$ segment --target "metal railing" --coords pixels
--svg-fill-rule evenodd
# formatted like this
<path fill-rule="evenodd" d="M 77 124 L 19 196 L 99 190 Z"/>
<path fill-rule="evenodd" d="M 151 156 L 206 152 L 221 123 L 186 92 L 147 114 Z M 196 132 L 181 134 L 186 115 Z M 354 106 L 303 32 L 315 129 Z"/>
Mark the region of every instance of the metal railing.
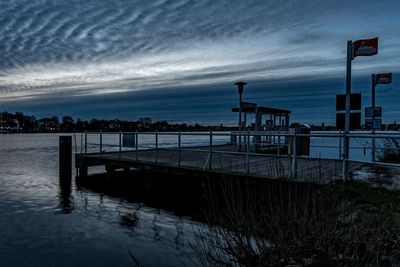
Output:
<path fill-rule="evenodd" d="M 258 156 L 280 158 L 290 160 L 290 172 L 289 177 L 293 178 L 297 176 L 298 160 L 302 159 L 317 160 L 328 159 L 342 162 L 342 177 L 346 178 L 349 171 L 346 162 L 370 163 L 391 166 L 400 167 L 400 164 L 376 162 L 375 157 L 375 152 L 386 148 L 382 147 L 370 147 L 368 140 L 385 139 L 385 140 L 400 139 L 400 132 L 352 132 L 348 134 L 341 132 L 313 132 L 306 134 L 283 132 L 255 132 L 251 131 L 231 132 L 140 132 L 84 132 L 81 144 L 81 154 L 96 153 L 102 158 L 105 152 L 111 152 L 118 153 L 118 159 L 122 158 L 123 153 L 128 152 L 135 154 L 134 158 L 137 162 L 141 151 L 154 151 L 154 162 L 159 164 L 159 150 L 177 150 L 176 166 L 182 166 L 182 152 L 197 152 L 208 153 L 204 162 L 203 169 L 213 170 L 213 154 L 238 155 L 243 156 L 245 173 L 249 174 L 251 170 L 251 158 Z M 337 157 L 322 156 L 302 155 L 298 153 L 298 144 L 308 139 L 310 143 L 310 148 L 329 149 L 338 149 Z M 349 147 L 350 151 L 363 150 L 365 155 L 367 150 L 371 150 L 371 161 L 360 158 L 345 158 L 346 152 L 342 144 L 345 138 L 357 141 L 359 145 Z M 336 139 L 337 145 L 330 143 L 326 145 L 311 144 L 313 139 Z M 122 140 L 125 134 L 134 135 L 134 144 L 127 147 Z M 90 142 L 90 136 L 98 136 L 98 142 Z M 362 144 L 356 139 L 366 139 L 367 143 Z M 182 139 L 190 136 L 192 138 L 185 143 Z M 221 145 L 225 145 L 225 149 L 221 150 Z M 167 141 L 161 139 L 168 137 Z M 110 143 L 104 142 L 106 138 Z M 370 143 L 375 146 L 375 141 Z M 227 150 L 228 145 L 231 149 Z"/>

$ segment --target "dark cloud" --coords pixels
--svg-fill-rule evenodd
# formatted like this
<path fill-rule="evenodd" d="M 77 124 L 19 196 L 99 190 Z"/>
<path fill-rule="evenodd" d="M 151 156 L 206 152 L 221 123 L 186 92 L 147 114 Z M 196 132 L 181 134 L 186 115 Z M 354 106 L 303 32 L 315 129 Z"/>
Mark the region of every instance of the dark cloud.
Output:
<path fill-rule="evenodd" d="M 306 83 L 316 90 L 318 80 L 331 81 L 331 84 L 320 83 L 319 87 L 328 87 L 337 92 L 342 90 L 344 74 L 345 40 L 380 36 L 380 51 L 377 57 L 358 59 L 353 63 L 354 77 L 366 77 L 375 70 L 398 72 L 400 68 L 400 58 L 398 17 L 400 6 L 396 1 L 314 1 L 204 0 L 197 1 L 181 0 L 136 1 L 118 0 L 8 0 L 0 2 L 0 103 L 6 107 L 32 107 L 32 111 L 40 112 L 39 107 L 58 110 L 62 107 L 72 106 L 81 112 L 97 113 L 96 109 L 88 109 L 85 103 L 107 106 L 102 111 L 112 114 L 114 108 L 126 113 L 131 106 L 143 109 L 157 117 L 166 113 L 166 106 L 177 113 L 169 113 L 172 118 L 183 118 L 183 114 L 220 113 L 220 104 L 225 108 L 229 106 L 222 96 L 229 100 L 232 96 L 223 94 L 215 102 L 212 97 L 201 95 L 210 88 L 229 88 L 233 82 L 239 79 L 256 82 L 260 89 L 274 84 L 275 88 L 281 88 L 273 99 L 284 107 L 298 107 L 305 116 L 312 115 L 310 102 L 319 97 L 329 97 L 330 93 L 311 95 L 303 92 L 307 89 Z M 256 90 L 255 101 L 272 95 L 264 95 L 262 90 Z M 187 104 L 194 96 L 208 104 Z M 121 106 L 103 103 L 107 99 L 127 104 Z M 140 99 L 141 105 L 135 97 L 146 94 Z M 189 112 L 186 107 L 192 107 L 193 113 Z M 157 94 L 163 96 L 156 102 Z M 295 86 L 300 81 L 301 87 Z M 150 111 L 146 106 L 153 107 Z"/>

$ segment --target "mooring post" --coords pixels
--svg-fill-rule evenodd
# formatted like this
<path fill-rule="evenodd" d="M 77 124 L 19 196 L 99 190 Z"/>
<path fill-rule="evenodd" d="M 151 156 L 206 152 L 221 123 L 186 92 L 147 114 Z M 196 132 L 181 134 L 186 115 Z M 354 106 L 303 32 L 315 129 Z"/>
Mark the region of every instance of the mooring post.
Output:
<path fill-rule="evenodd" d="M 99 150 L 100 154 L 99 154 L 101 158 L 102 156 L 102 130 L 100 130 L 100 152 Z"/>
<path fill-rule="evenodd" d="M 212 137 L 213 135 L 211 130 L 210 132 L 210 136 L 209 151 L 209 170 L 213 169 L 212 168 Z"/>
<path fill-rule="evenodd" d="M 59 136 L 59 172 L 60 182 L 65 183 L 71 182 L 72 170 L 72 137 L 70 136 Z"/>
<path fill-rule="evenodd" d="M 297 144 L 296 129 L 294 129 L 294 132 L 292 142 L 292 162 L 290 178 L 293 179 L 297 176 L 297 163 L 296 159 L 297 153 Z"/>
<path fill-rule="evenodd" d="M 119 135 L 119 159 L 121 159 L 122 149 L 122 133 L 120 130 Z"/>
<path fill-rule="evenodd" d="M 158 132 L 156 129 L 155 134 L 155 163 L 158 163 Z"/>
<path fill-rule="evenodd" d="M 178 165 L 180 168 L 181 164 L 181 131 L 178 131 Z"/>
<path fill-rule="evenodd" d="M 136 157 L 136 161 L 138 161 L 138 147 L 139 145 L 138 140 L 139 142 L 138 136 L 138 132 L 136 129 L 135 136 L 135 152 L 136 156 L 134 157 Z"/>
<path fill-rule="evenodd" d="M 247 131 L 247 143 L 246 158 L 246 173 L 249 174 L 250 172 L 249 158 L 250 148 L 250 133 L 251 132 Z"/>

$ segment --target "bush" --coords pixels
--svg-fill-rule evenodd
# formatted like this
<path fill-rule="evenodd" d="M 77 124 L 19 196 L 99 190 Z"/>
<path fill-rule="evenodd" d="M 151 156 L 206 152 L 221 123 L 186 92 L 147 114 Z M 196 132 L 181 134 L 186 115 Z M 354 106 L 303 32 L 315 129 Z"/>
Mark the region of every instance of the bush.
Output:
<path fill-rule="evenodd" d="M 217 185 L 210 182 L 206 189 L 210 205 L 204 213 L 210 226 L 196 228 L 196 240 L 190 244 L 204 266 L 372 266 L 394 266 L 400 264 L 400 243 L 399 210 L 400 204 L 397 197 L 382 197 L 381 192 L 369 192 L 373 203 L 364 194 L 366 187 L 355 183 L 349 185 L 344 183 L 325 186 L 287 181 L 270 180 L 266 183 L 249 179 L 223 179 Z M 388 208 L 381 210 L 381 204 L 387 204 Z"/>
<path fill-rule="evenodd" d="M 378 161 L 390 163 L 400 163 L 400 144 L 398 140 L 393 138 L 385 140 L 383 148 L 378 156 Z"/>

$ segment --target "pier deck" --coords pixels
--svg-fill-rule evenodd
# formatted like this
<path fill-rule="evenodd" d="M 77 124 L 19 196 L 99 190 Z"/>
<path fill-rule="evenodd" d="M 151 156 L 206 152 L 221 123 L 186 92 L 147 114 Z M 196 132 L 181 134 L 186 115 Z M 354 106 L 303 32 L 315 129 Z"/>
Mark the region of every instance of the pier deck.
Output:
<path fill-rule="evenodd" d="M 192 149 L 188 150 L 181 150 L 180 155 L 181 160 L 179 164 L 179 153 L 178 149 L 153 149 L 134 151 L 114 152 L 100 153 L 76 154 L 76 168 L 85 170 L 82 172 L 86 174 L 85 168 L 93 166 L 105 165 L 107 170 L 111 170 L 130 167 L 142 169 L 181 173 L 215 172 L 226 174 L 235 174 L 269 178 L 279 178 L 290 177 L 293 163 L 291 156 L 281 156 L 266 154 L 256 153 L 230 153 L 231 146 L 214 146 L 210 161 L 208 147 L 200 147 L 196 150 Z M 321 182 L 328 182 L 342 178 L 342 161 L 329 159 L 312 159 L 299 156 L 296 160 L 296 172 L 295 179 L 300 180 L 309 180 Z M 360 170 L 366 163 L 350 162 L 350 170 L 355 171 Z"/>
<path fill-rule="evenodd" d="M 122 168 L 126 169 L 130 168 L 187 175 L 202 175 L 212 173 L 228 175 L 232 174 L 275 179 L 280 178 L 288 178 L 299 181 L 312 181 L 320 183 L 326 183 L 346 177 L 350 179 L 361 180 L 393 189 L 400 189 L 400 164 L 357 160 L 348 160 L 348 170 L 344 169 L 342 147 L 342 142 L 345 137 L 342 133 L 333 133 L 329 132 L 302 134 L 275 132 L 233 132 L 229 133 L 219 132 L 148 132 L 108 133 L 86 132 L 81 138 L 80 154 L 76 149 L 76 167 L 79 171 L 77 176 L 87 176 L 89 167 L 103 165 L 108 173 Z M 310 146 L 311 138 L 321 143 L 320 148 L 338 149 L 337 158 L 320 158 L 305 156 L 307 150 L 297 149 L 306 146 Z M 353 151 L 363 148 L 365 153 L 367 142 L 363 147 L 359 147 L 359 137 L 369 142 L 374 138 L 389 140 L 396 138 L 400 139 L 398 133 L 370 134 L 353 133 L 346 136 L 352 140 L 356 140 Z M 338 144 L 328 141 L 328 145 L 324 145 L 323 140 L 337 140 Z"/>

